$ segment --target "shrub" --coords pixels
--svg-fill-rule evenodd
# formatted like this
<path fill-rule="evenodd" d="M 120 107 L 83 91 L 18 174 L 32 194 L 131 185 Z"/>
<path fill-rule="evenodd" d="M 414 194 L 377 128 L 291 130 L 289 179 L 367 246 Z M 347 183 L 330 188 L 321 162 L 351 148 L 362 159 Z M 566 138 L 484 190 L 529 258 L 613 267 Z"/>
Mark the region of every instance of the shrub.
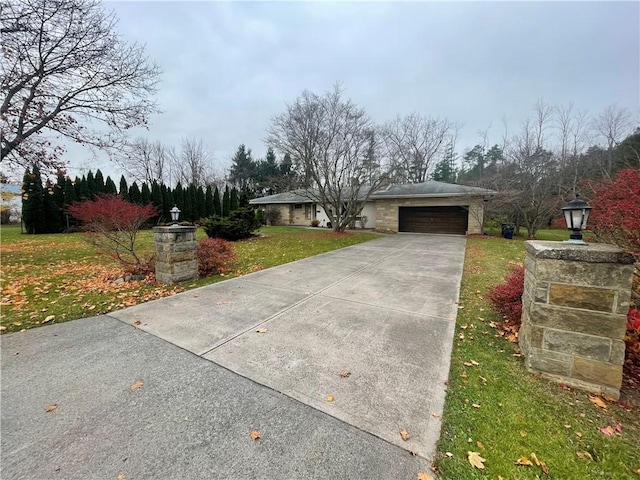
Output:
<path fill-rule="evenodd" d="M 197 244 L 198 272 L 201 277 L 209 276 L 215 274 L 224 273 L 231 270 L 231 264 L 236 257 L 236 254 L 232 244 L 225 240 L 218 238 L 207 238 L 200 240 Z"/>
<path fill-rule="evenodd" d="M 276 206 L 268 206 L 265 213 L 265 218 L 268 225 L 277 225 L 281 223 L 281 210 Z"/>
<path fill-rule="evenodd" d="M 259 208 L 255 210 L 256 221 L 261 225 L 265 225 L 264 211 L 260 208 Z"/>
<path fill-rule="evenodd" d="M 220 238 L 232 241 L 238 240 L 250 237 L 254 231 L 258 229 L 261 225 L 257 220 L 256 216 L 252 208 L 241 208 L 230 213 L 229 217 L 212 216 L 202 221 L 202 225 L 209 238 Z"/>
<path fill-rule="evenodd" d="M 524 276 L 525 270 L 524 266 L 520 266 L 513 269 L 505 278 L 505 282 L 492 288 L 486 296 L 496 310 L 502 315 L 506 323 L 512 326 L 519 328 L 521 322 L 522 306 L 522 297 L 524 289 Z"/>
<path fill-rule="evenodd" d="M 627 362 L 640 368 L 640 310 L 633 308 L 631 308 L 628 313 L 627 330 L 625 337 Z"/>
<path fill-rule="evenodd" d="M 313 219 L 311 222 L 311 226 L 314 227 L 318 227 L 320 223 L 321 222 L 317 219 Z"/>
<path fill-rule="evenodd" d="M 118 196 L 110 195 L 102 195 L 93 200 L 72 203 L 68 208 L 69 213 L 74 217 L 82 221 L 87 233 L 86 240 L 106 253 L 119 262 L 127 274 L 146 274 L 154 270 L 153 259 L 143 257 L 137 253 L 135 246 L 137 232 L 147 221 L 156 215 L 158 211 L 156 207 L 152 205 L 143 206 L 130 203 Z"/>

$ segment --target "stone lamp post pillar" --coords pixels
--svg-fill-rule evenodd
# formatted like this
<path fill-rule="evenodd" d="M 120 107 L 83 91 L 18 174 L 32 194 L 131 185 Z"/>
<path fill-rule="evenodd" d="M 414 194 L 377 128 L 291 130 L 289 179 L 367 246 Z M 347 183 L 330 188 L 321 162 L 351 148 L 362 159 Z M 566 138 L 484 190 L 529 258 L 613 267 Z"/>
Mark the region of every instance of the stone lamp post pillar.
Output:
<path fill-rule="evenodd" d="M 615 246 L 600 244 L 578 245 L 565 242 L 527 241 L 526 245 L 525 274 L 522 319 L 519 342 L 527 368 L 548 378 L 578 388 L 619 398 L 625 350 L 626 315 L 629 309 L 634 258 Z"/>
<path fill-rule="evenodd" d="M 169 284 L 198 279 L 198 265 L 196 249 L 196 226 L 187 226 L 171 225 L 173 226 L 153 227 L 155 247 L 155 268 L 156 280 L 161 283 Z"/>

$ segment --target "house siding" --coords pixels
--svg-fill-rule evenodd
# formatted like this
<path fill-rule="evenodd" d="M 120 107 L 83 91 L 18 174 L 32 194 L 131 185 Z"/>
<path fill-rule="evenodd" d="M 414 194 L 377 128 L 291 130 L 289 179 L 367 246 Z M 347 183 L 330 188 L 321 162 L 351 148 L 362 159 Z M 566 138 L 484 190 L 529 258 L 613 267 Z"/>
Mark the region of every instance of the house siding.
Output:
<path fill-rule="evenodd" d="M 399 206 L 420 206 L 424 207 L 435 206 L 469 206 L 467 234 L 481 233 L 481 228 L 483 221 L 483 207 L 482 200 L 477 198 L 463 197 L 444 197 L 440 198 L 409 198 L 375 199 L 375 230 L 382 232 L 386 232 L 397 233 L 399 222 Z"/>

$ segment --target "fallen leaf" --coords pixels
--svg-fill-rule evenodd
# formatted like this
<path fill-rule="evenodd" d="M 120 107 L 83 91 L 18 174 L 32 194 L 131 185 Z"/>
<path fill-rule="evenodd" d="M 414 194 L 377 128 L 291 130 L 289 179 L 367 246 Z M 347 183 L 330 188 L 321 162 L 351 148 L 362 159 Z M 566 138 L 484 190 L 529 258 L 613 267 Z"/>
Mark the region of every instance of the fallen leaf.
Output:
<path fill-rule="evenodd" d="M 329 402 L 333 402 L 334 400 L 334 396 L 332 395 L 330 395 L 326 397 L 326 401 Z"/>
<path fill-rule="evenodd" d="M 42 321 L 42 325 L 43 324 L 53 321 L 55 319 L 55 315 L 49 315 Z"/>
<path fill-rule="evenodd" d="M 571 427 L 571 425 L 569 424 L 564 424 L 564 427 L 568 429 L 572 428 Z"/>
<path fill-rule="evenodd" d="M 615 429 L 616 432 L 618 433 L 622 433 L 622 425 L 620 424 L 616 424 Z"/>
<path fill-rule="evenodd" d="M 535 453 L 531 453 L 531 457 L 534 462 L 538 466 L 542 469 L 543 473 L 548 474 L 549 472 L 547 466 L 545 462 L 540 461 Z"/>
<path fill-rule="evenodd" d="M 576 452 L 576 453 L 579 458 L 587 458 L 591 460 L 593 460 L 593 459 L 592 455 L 588 452 L 584 452 L 578 451 L 580 452 Z"/>
<path fill-rule="evenodd" d="M 528 434 L 524 431 L 520 431 L 520 436 L 522 437 L 526 437 L 527 435 Z"/>
<path fill-rule="evenodd" d="M 6 330 L 6 326 L 0 326 L 0 331 L 2 331 Z"/>
<path fill-rule="evenodd" d="M 469 362 L 463 362 L 463 365 L 468 366 L 473 366 L 473 364 Z"/>
<path fill-rule="evenodd" d="M 516 465 L 523 466 L 531 466 L 534 464 L 526 457 L 520 457 L 515 463 Z"/>
<path fill-rule="evenodd" d="M 471 360 L 470 363 L 475 366 L 479 366 L 480 364 L 474 360 Z"/>
<path fill-rule="evenodd" d="M 405 429 L 403 429 L 400 431 L 400 435 L 403 440 L 406 441 L 410 438 L 409 432 Z"/>
<path fill-rule="evenodd" d="M 482 442 L 478 441 L 476 443 L 478 448 L 483 449 L 484 449 L 484 446 Z"/>
<path fill-rule="evenodd" d="M 600 408 L 607 409 L 607 405 L 606 404 L 602 399 L 601 397 L 597 396 L 593 396 L 589 395 L 589 400 L 595 405 Z"/>
<path fill-rule="evenodd" d="M 410 450 L 409 453 L 413 456 L 417 456 L 418 454 L 418 452 L 414 450 Z"/>
<path fill-rule="evenodd" d="M 614 430 L 611 426 L 606 426 L 608 427 L 601 428 L 600 431 L 607 436 L 611 436 L 613 435 L 615 431 Z"/>
<path fill-rule="evenodd" d="M 137 328 L 141 323 L 141 321 L 139 320 L 137 320 L 133 322 L 133 325 Z"/>
<path fill-rule="evenodd" d="M 124 473 L 119 473 L 116 480 L 125 480 L 126 476 Z"/>
<path fill-rule="evenodd" d="M 486 460 L 480 456 L 479 452 L 474 452 L 468 451 L 467 454 L 469 463 L 474 467 L 479 469 L 483 469 L 485 468 L 484 463 Z"/>
<path fill-rule="evenodd" d="M 437 413 L 433 412 L 432 415 L 434 418 L 438 418 L 441 416 Z"/>
<path fill-rule="evenodd" d="M 425 472 L 419 472 L 417 476 L 417 480 L 435 480 L 433 476 Z"/>
<path fill-rule="evenodd" d="M 135 390 L 138 389 L 144 385 L 144 382 L 140 380 L 138 380 L 133 384 L 132 384 L 130 388 L 131 390 Z"/>
<path fill-rule="evenodd" d="M 479 404 L 474 404 L 476 403 L 472 404 L 472 407 L 477 409 L 481 408 L 481 405 Z"/>
<path fill-rule="evenodd" d="M 263 327 L 256 329 L 256 332 L 259 333 L 266 333 L 267 331 L 267 329 Z"/>
<path fill-rule="evenodd" d="M 261 433 L 257 430 L 252 430 L 250 435 L 251 439 L 255 441 L 261 438 Z"/>
<path fill-rule="evenodd" d="M 46 407 L 45 408 L 45 412 L 47 413 L 52 411 L 58 408 L 58 404 L 53 404 Z"/>
<path fill-rule="evenodd" d="M 351 374 L 350 372 L 346 370 L 342 370 L 340 373 L 340 375 L 342 378 L 346 378 L 350 376 Z"/>
<path fill-rule="evenodd" d="M 582 434 L 581 432 L 577 432 L 575 433 L 578 438 L 582 438 Z"/>
<path fill-rule="evenodd" d="M 454 456 L 453 455 L 451 452 L 445 452 L 445 455 L 450 458 Z"/>

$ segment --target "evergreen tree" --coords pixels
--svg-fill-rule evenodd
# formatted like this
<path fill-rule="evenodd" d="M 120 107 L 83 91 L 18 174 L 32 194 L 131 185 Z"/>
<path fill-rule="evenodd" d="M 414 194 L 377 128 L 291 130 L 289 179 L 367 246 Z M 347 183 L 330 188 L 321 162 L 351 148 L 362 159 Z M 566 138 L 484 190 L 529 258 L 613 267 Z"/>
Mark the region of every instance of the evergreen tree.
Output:
<path fill-rule="evenodd" d="M 142 184 L 141 195 L 141 201 L 142 205 L 147 205 L 152 202 L 151 201 L 151 191 L 149 188 L 148 184 L 146 182 Z"/>
<path fill-rule="evenodd" d="M 94 179 L 95 191 L 95 195 L 100 195 L 106 193 L 105 187 L 105 181 L 102 173 L 99 168 L 96 172 Z"/>
<path fill-rule="evenodd" d="M 161 188 L 163 200 L 162 199 L 163 207 L 162 213 L 163 217 L 163 221 L 167 222 L 171 219 L 170 210 L 175 205 L 172 191 L 163 184 L 162 183 Z"/>
<path fill-rule="evenodd" d="M 57 215 L 55 221 L 56 224 L 54 232 L 58 233 L 64 231 L 64 210 L 65 198 L 64 200 L 67 179 L 64 174 L 60 171 L 58 171 L 57 176 L 57 181 L 53 188 L 53 200 L 55 204 Z"/>
<path fill-rule="evenodd" d="M 151 200 L 154 205 L 158 207 L 161 216 L 163 209 L 163 196 L 161 187 L 155 179 L 152 184 L 151 191 Z"/>
<path fill-rule="evenodd" d="M 81 189 L 81 185 L 82 183 L 80 177 L 76 176 L 74 181 L 73 183 L 75 194 L 75 201 L 80 201 L 82 192 Z"/>
<path fill-rule="evenodd" d="M 233 184 L 241 188 L 252 185 L 254 181 L 256 173 L 256 162 L 252 159 L 251 150 L 246 148 L 244 144 L 241 144 L 238 148 L 232 160 L 232 164 L 230 168 L 229 181 Z"/>
<path fill-rule="evenodd" d="M 238 191 L 236 187 L 231 188 L 230 197 L 230 212 L 237 210 L 239 207 L 238 195 Z"/>
<path fill-rule="evenodd" d="M 456 183 L 458 171 L 456 165 L 457 155 L 452 144 L 450 142 L 446 147 L 441 160 L 436 165 L 433 177 L 434 180 L 448 183 Z"/>
<path fill-rule="evenodd" d="M 92 199 L 91 198 L 91 194 L 86 177 L 83 175 L 80 181 L 80 185 L 78 199 L 79 201 Z"/>
<path fill-rule="evenodd" d="M 183 190 L 183 197 L 184 207 L 182 210 L 182 219 L 186 221 L 193 221 L 194 211 L 191 192 L 190 187 L 188 187 Z"/>
<path fill-rule="evenodd" d="M 199 186 L 196 191 L 197 206 L 197 210 L 198 214 L 197 219 L 204 218 L 207 216 L 206 213 L 207 210 L 206 205 L 206 197 L 205 192 L 202 186 Z"/>
<path fill-rule="evenodd" d="M 138 204 L 142 204 L 142 199 L 141 192 L 136 182 L 134 181 L 130 187 L 129 190 L 129 200 L 133 203 Z"/>
<path fill-rule="evenodd" d="M 222 207 L 219 190 L 217 186 L 216 186 L 214 191 L 213 198 L 214 215 L 218 216 L 222 216 Z"/>
<path fill-rule="evenodd" d="M 50 180 L 47 180 L 45 185 L 43 198 L 44 200 L 45 226 L 45 233 L 58 233 L 62 231 L 62 224 L 61 211 L 56 203 L 56 191 L 57 185 L 53 184 Z"/>
<path fill-rule="evenodd" d="M 213 197 L 213 192 L 211 186 L 212 185 L 208 185 L 205 194 L 205 212 L 204 216 L 207 218 L 215 214 L 214 202 Z"/>
<path fill-rule="evenodd" d="M 173 201 L 177 208 L 181 210 L 182 212 L 184 209 L 184 194 L 182 186 L 180 182 L 179 181 L 173 192 Z M 170 209 L 174 206 L 172 205 L 168 208 Z M 168 220 L 172 219 L 169 215 Z"/>
<path fill-rule="evenodd" d="M 117 195 L 118 193 L 117 188 L 110 176 L 108 176 L 105 182 L 104 192 L 107 194 L 112 195 Z"/>
<path fill-rule="evenodd" d="M 70 178 L 67 177 L 65 182 L 64 191 L 64 207 L 76 201 L 77 200 L 75 190 L 73 183 Z"/>
<path fill-rule="evenodd" d="M 224 217 L 228 217 L 230 213 L 230 193 L 228 185 L 227 185 L 224 192 L 223 196 L 222 209 L 222 216 Z"/>
<path fill-rule="evenodd" d="M 94 199 L 96 196 L 97 192 L 95 179 L 94 175 L 90 169 L 86 177 L 87 188 L 89 193 L 88 199 Z"/>
<path fill-rule="evenodd" d="M 129 190 L 127 182 L 124 176 L 125 175 L 122 175 L 119 184 L 119 195 L 125 200 L 129 200 Z"/>
<path fill-rule="evenodd" d="M 34 164 L 31 171 L 28 167 L 23 178 L 22 217 L 27 234 L 39 234 L 46 232 L 46 223 L 44 201 L 44 189 L 39 168 Z"/>

